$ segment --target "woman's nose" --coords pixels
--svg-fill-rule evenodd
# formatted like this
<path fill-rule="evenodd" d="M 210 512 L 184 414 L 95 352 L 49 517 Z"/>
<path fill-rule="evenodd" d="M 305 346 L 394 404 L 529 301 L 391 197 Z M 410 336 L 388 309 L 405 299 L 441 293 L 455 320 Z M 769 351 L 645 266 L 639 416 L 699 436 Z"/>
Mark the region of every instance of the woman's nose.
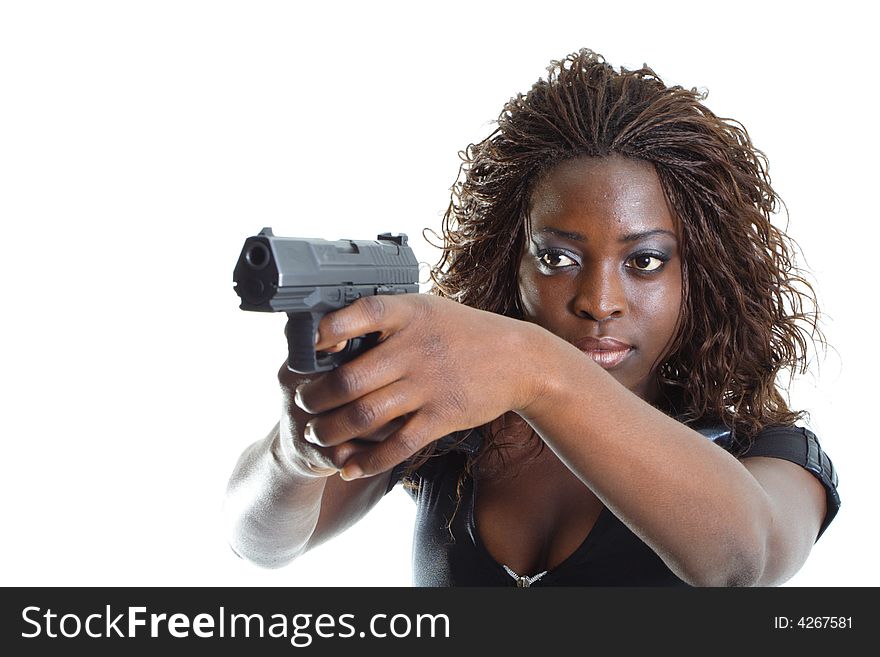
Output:
<path fill-rule="evenodd" d="M 577 292 L 574 301 L 574 310 L 576 314 L 582 317 L 599 321 L 619 317 L 625 314 L 627 306 L 625 287 L 619 273 L 614 271 L 612 267 L 597 267 L 582 271 L 578 284 Z"/>

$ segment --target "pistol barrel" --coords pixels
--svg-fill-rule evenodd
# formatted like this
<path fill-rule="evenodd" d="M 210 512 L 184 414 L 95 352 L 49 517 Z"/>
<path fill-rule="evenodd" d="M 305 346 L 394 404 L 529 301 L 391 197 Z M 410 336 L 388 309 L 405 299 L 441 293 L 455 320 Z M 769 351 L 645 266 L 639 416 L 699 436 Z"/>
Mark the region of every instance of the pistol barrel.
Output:
<path fill-rule="evenodd" d="M 382 234 L 374 241 L 345 240 L 331 241 L 322 239 L 276 237 L 270 228 L 264 228 L 258 235 L 247 238 L 234 271 L 235 290 L 241 299 L 240 309 L 269 312 L 304 312 L 341 307 L 361 296 L 372 294 L 418 292 L 418 263 L 405 235 Z"/>

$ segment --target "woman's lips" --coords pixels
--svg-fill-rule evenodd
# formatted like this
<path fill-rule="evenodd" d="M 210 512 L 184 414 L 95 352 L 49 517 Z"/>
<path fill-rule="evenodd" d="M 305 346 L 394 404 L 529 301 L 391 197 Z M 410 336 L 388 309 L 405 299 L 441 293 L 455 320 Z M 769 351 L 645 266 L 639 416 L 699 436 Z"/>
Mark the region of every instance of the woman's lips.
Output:
<path fill-rule="evenodd" d="M 624 342 L 611 338 L 601 338 L 587 337 L 574 342 L 574 345 L 590 357 L 604 369 L 609 370 L 619 365 L 633 350 L 632 346 Z"/>
<path fill-rule="evenodd" d="M 632 350 L 632 347 L 625 350 L 610 351 L 608 350 L 585 350 L 584 352 L 603 368 L 607 370 L 614 368 L 622 362 L 629 354 Z"/>

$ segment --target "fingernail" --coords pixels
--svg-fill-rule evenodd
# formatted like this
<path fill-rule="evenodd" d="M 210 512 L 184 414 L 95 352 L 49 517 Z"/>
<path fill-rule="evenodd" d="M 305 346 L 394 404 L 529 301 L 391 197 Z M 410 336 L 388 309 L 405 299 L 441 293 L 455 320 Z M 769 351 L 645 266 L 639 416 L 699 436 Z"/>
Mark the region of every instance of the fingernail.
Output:
<path fill-rule="evenodd" d="M 316 328 L 315 335 L 315 345 L 317 345 L 320 341 L 320 334 L 318 330 Z"/>
<path fill-rule="evenodd" d="M 302 400 L 301 391 L 302 386 L 305 384 L 301 384 L 296 387 L 295 392 L 294 400 L 297 406 L 306 411 L 306 409 Z"/>
<path fill-rule="evenodd" d="M 340 472 L 341 479 L 348 481 L 360 478 L 364 476 L 363 471 L 356 465 L 353 464 L 344 466 Z"/>
<path fill-rule="evenodd" d="M 317 444 L 317 440 L 315 435 L 313 426 L 313 422 L 310 421 L 305 425 L 303 433 L 303 437 L 310 443 Z"/>

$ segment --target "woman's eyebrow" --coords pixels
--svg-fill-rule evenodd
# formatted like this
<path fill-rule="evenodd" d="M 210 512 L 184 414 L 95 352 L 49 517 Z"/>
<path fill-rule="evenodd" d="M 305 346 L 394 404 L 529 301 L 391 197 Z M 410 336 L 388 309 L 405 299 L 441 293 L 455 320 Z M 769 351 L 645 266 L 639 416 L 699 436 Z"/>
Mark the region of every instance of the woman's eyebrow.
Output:
<path fill-rule="evenodd" d="M 632 242 L 656 235 L 667 235 L 674 238 L 676 237 L 675 233 L 666 229 L 653 229 L 649 230 L 632 233 L 623 236 L 618 240 L 621 242 Z"/>
<path fill-rule="evenodd" d="M 641 231 L 627 234 L 619 238 L 619 242 L 625 243 L 637 241 L 645 238 L 660 234 L 667 235 L 674 238 L 676 237 L 675 233 L 669 230 L 660 228 Z M 576 232 L 566 231 L 548 226 L 542 228 L 538 233 L 548 233 L 566 239 L 582 242 L 588 241 L 585 236 Z"/>
<path fill-rule="evenodd" d="M 567 231 L 548 226 L 545 226 L 538 232 L 543 234 L 547 233 L 566 239 L 583 242 L 586 242 L 586 237 L 580 233 Z"/>

